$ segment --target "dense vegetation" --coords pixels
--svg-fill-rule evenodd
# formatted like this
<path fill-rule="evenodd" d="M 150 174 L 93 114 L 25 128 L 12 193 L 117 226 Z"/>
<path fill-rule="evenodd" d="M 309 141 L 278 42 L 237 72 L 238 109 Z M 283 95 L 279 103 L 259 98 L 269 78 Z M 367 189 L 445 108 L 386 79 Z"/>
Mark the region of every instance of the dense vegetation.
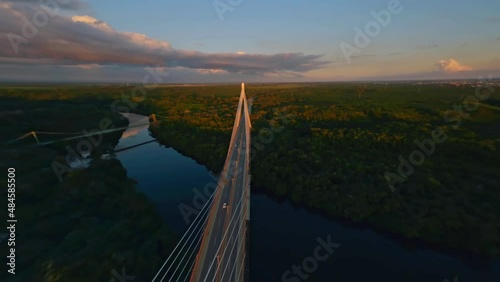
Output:
<path fill-rule="evenodd" d="M 316 209 L 329 215 L 367 223 L 387 231 L 468 252 L 497 257 L 500 253 L 500 104 L 498 89 L 465 118 L 457 129 L 453 129 L 454 123 L 442 116 L 476 91 L 472 87 L 396 84 L 312 84 L 247 85 L 247 96 L 255 97 L 252 108 L 252 188 L 290 199 L 294 203 Z M 161 220 L 145 197 L 137 192 L 118 161 L 101 161 L 99 156 L 115 145 L 122 132 L 106 134 L 102 142 L 92 153 L 93 162 L 88 169 L 70 171 L 60 183 L 51 166 L 54 160 L 65 162 L 66 146 L 75 147 L 75 143 L 60 143 L 43 147 L 29 147 L 36 141 L 31 137 L 0 149 L 2 169 L 15 166 L 17 173 L 16 212 L 18 216 L 18 275 L 9 277 L 10 281 L 109 281 L 112 277 L 111 271 L 124 269 L 139 281 L 148 280 L 171 249 L 176 237 L 163 227 Z M 156 113 L 158 120 L 151 129 L 161 142 L 197 160 L 216 172 L 221 170 L 226 154 L 238 100 L 239 86 L 164 86 L 148 90 L 146 97 L 137 97 L 130 99 L 138 105 L 128 110 L 144 114 Z M 132 87 L 110 86 L 60 86 L 56 87 L 0 87 L 0 143 L 14 139 L 30 131 L 76 131 L 97 129 L 100 120 L 108 117 L 116 128 L 126 124 L 109 105 L 131 92 Z M 391 190 L 384 175 L 388 172 L 397 173 L 401 155 L 406 160 L 418 147 L 413 141 L 431 138 L 435 128 L 441 128 L 448 138 L 443 144 L 435 144 L 435 149 L 415 171 Z M 59 136 L 39 136 L 42 142 Z M 84 279 L 76 273 L 87 273 Z"/>
<path fill-rule="evenodd" d="M 389 84 L 324 84 L 298 85 L 247 85 L 247 96 L 256 96 L 252 109 L 252 172 L 253 186 L 280 196 L 285 196 L 295 203 L 359 222 L 366 222 L 390 232 L 472 253 L 498 257 L 500 253 L 500 110 L 499 89 L 478 104 L 475 110 L 449 113 L 475 92 L 472 86 Z M 152 129 L 161 141 L 207 165 L 212 171 L 219 171 L 224 161 L 236 110 L 239 88 L 230 86 L 163 87 L 151 92 L 136 110 L 145 114 L 157 113 L 160 121 Z M 441 144 L 436 143 L 434 150 L 421 165 L 414 166 L 414 171 L 391 189 L 385 176 L 388 172 L 398 174 L 399 156 L 408 161 L 411 153 L 419 148 L 414 140 L 432 139 L 432 131 L 441 130 L 447 139 Z M 459 125 L 454 119 L 466 114 Z M 468 110 L 473 108 L 470 103 L 465 103 Z"/>
<path fill-rule="evenodd" d="M 39 147 L 32 146 L 36 141 L 30 136 L 12 145 L 2 145 L 0 150 L 2 171 L 6 172 L 8 167 L 14 167 L 16 171 L 16 216 L 18 220 L 16 227 L 16 275 L 10 275 L 3 271 L 0 281 L 51 281 L 109 281 L 114 278 L 112 270 L 121 275 L 123 268 L 127 275 L 135 276 L 138 282 L 150 280 L 172 248 L 177 238 L 163 225 L 163 221 L 144 195 L 135 191 L 134 182 L 128 178 L 125 170 L 117 160 L 104 161 L 99 158 L 100 154 L 113 147 L 121 136 L 121 130 L 104 136 L 99 146 L 93 148 L 91 165 L 86 169 L 75 169 L 63 175 L 63 182 L 59 181 L 52 167 L 54 160 L 66 166 L 67 145 L 76 150 L 77 141 L 58 143 L 49 146 Z M 110 109 L 110 105 L 120 92 L 118 90 L 86 87 L 14 88 L 0 88 L 0 117 L 1 143 L 14 139 L 30 131 L 47 131 L 80 132 L 85 129 L 89 131 L 98 128 L 100 120 L 108 118 L 115 127 L 127 125 L 127 121 L 122 119 Z M 57 135 L 38 135 L 41 142 L 64 137 Z M 7 246 L 3 242 L 0 253 L 7 254 Z M 2 208 L 1 216 L 5 221 L 7 210 Z M 0 185 L 7 186 L 6 179 L 2 176 Z M 6 200 L 6 189 L 2 189 L 2 198 Z"/>

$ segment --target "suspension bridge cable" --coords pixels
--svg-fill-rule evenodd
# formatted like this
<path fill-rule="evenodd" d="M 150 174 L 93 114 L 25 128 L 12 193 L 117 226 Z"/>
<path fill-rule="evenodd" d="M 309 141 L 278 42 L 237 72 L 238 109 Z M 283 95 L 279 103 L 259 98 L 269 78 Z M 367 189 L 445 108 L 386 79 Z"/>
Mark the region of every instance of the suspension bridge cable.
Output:
<path fill-rule="evenodd" d="M 35 131 L 35 133 L 40 134 L 57 135 L 73 135 L 82 134 L 82 132 L 49 132 L 39 131 Z"/>
<path fill-rule="evenodd" d="M 181 266 L 182 262 L 188 253 L 191 247 L 195 241 L 193 237 L 193 239 L 191 243 L 188 247 L 185 254 L 184 255 L 178 263 L 176 268 L 172 274 L 170 279 L 169 282 L 175 275 L 175 274 L 179 268 Z M 203 224 L 201 225 L 200 230 L 198 233 L 198 234 L 202 234 L 204 230 L 204 226 L 206 226 L 208 220 L 208 216 L 206 216 Z M 168 274 L 168 270 L 167 270 L 160 281 L 164 281 L 163 280 L 166 276 Z M 189 260 L 186 262 L 184 267 L 188 265 Z M 194 252 L 194 251 L 196 248 L 191 252 L 190 258 Z M 199 242 L 203 236 L 198 236 L 200 237 Z M 180 253 L 182 250 L 181 248 Z"/>
<path fill-rule="evenodd" d="M 168 272 L 173 266 L 176 260 L 182 252 L 185 246 L 195 232 L 193 231 L 195 230 L 194 228 L 190 235 L 184 243 L 177 255 L 171 263 L 169 267 L 166 271 L 161 280 L 159 281 L 163 281 L 163 280 L 168 273 Z M 205 211 L 205 213 L 209 210 L 211 205 L 206 208 Z M 205 222 L 202 224 L 205 224 L 207 220 L 208 216 L 207 217 L 203 222 Z M 198 226 L 202 221 L 200 220 L 197 225 Z M 203 230 L 201 227 L 200 230 Z M 180 262 L 179 263 L 180 265 Z"/>
<path fill-rule="evenodd" d="M 248 188 L 249 185 L 247 185 L 247 186 L 243 192 L 236 208 L 237 210 L 238 208 L 242 202 L 242 200 L 246 195 L 245 193 Z M 217 257 L 214 257 L 210 265 L 208 271 L 207 269 L 207 274 L 204 280 L 204 282 L 206 282 L 208 278 L 208 273 L 210 273 L 210 270 L 215 262 L 215 261 Z M 218 253 L 222 245 L 222 243 L 224 240 L 229 231 L 229 228 L 228 228 L 225 233 L 217 250 L 216 253 Z M 230 227 L 233 221 L 236 216 L 236 214 L 234 214 L 231 218 L 229 225 Z"/>
<path fill-rule="evenodd" d="M 196 260 L 193 260 L 193 262 L 190 268 L 190 269 L 194 269 L 193 268 L 195 264 Z M 190 275 L 186 275 L 186 277 L 183 282 L 185 282 L 189 279 Z"/>
<path fill-rule="evenodd" d="M 244 224 L 241 221 L 247 209 L 247 205 L 243 205 L 245 206 L 235 209 L 235 217 L 237 214 L 240 218 L 238 219 L 240 220 L 239 224 L 239 228 L 236 222 L 233 227 L 233 230 L 231 234 L 233 234 L 238 228 L 238 233 L 236 238 L 239 238 L 240 234 L 242 228 L 244 228 Z M 220 261 L 224 261 L 224 258 L 228 248 L 226 246 L 220 259 Z M 230 259 L 232 254 L 233 253 L 235 244 L 232 245 L 230 244 L 231 251 L 229 255 Z M 225 273 L 227 268 L 227 264 L 222 275 L 221 279 L 223 279 Z M 235 239 L 231 235 L 228 239 L 230 243 L 232 238 L 235 242 L 236 243 Z M 217 274 L 219 270 L 220 266 L 220 264 L 218 264 L 215 274 Z M 238 173 L 242 173 L 240 171 L 244 169 L 239 169 Z M 217 275 L 215 275 L 214 277 L 214 281 L 215 279 Z M 244 192 L 243 191 L 242 196 L 244 196 Z M 244 177 L 245 181 L 246 177 Z M 239 160 L 239 155 L 238 158 Z M 227 227 L 230 228 L 232 227 Z"/>
<path fill-rule="evenodd" d="M 149 125 L 149 121 L 148 123 L 140 124 L 135 124 L 127 126 L 116 128 L 105 130 L 94 132 L 89 132 L 85 134 L 82 134 L 82 132 L 60 132 L 38 131 L 31 131 L 15 139 L 6 142 L 6 144 L 10 144 L 34 134 L 58 135 L 75 135 L 80 134 L 79 136 L 75 136 L 66 138 L 58 139 L 45 142 L 39 144 L 48 144 L 53 143 L 58 141 L 62 141 L 76 139 L 104 133 L 110 133 L 112 132 L 130 128 L 140 127 L 142 126 Z"/>
<path fill-rule="evenodd" d="M 186 236 L 188 233 L 189 235 L 189 231 L 195 224 L 195 223 L 198 219 L 202 213 L 201 210 L 200 212 L 196 217 L 195 219 L 186 232 L 181 239 L 172 252 L 166 260 L 162 266 L 153 279 L 152 282 L 154 282 L 169 260 L 175 252 L 176 250 L 180 245 L 182 241 Z M 213 197 L 216 192 L 217 192 L 217 187 L 216 190 L 214 192 L 205 204 L 202 210 L 209 205 L 210 201 Z"/>
<path fill-rule="evenodd" d="M 229 230 L 233 227 L 231 233 L 229 236 L 231 237 L 234 233 L 236 224 L 233 226 L 233 223 L 238 213 L 239 212 L 236 212 L 231 216 L 230 221 L 228 227 L 224 233 L 222 240 L 221 238 L 221 243 L 220 243 L 216 252 L 216 254 L 218 254 L 226 237 L 227 237 Z M 246 195 L 246 192 L 250 185 L 246 185 L 244 190 L 242 192 L 241 196 L 235 209 L 233 210 L 238 211 L 238 209 L 241 213 L 241 209 L 240 207 L 243 199 Z M 217 257 L 216 255 L 212 260 L 211 264 L 210 265 L 205 278 L 204 281 L 207 281 L 208 277 Z M 237 173 L 241 173 L 243 169 L 242 170 L 241 166 Z"/>
<path fill-rule="evenodd" d="M 240 278 L 241 273 L 243 273 L 243 269 L 245 264 L 246 254 L 243 257 L 242 264 L 240 268 L 239 267 L 238 275 L 236 279 L 236 281 L 239 281 L 239 276 Z"/>
<path fill-rule="evenodd" d="M 229 234 L 229 239 L 232 238 L 233 235 L 235 230 L 236 230 L 236 225 L 233 225 L 233 221 L 236 217 L 238 213 L 234 213 L 234 214 L 231 219 L 227 230 L 226 231 L 216 252 L 216 254 L 218 254 L 222 245 L 225 240 L 226 236 L 230 229 L 232 229 L 231 232 L 230 236 Z M 210 271 L 215 262 L 216 256 L 212 261 L 208 270 L 207 271 L 207 276 L 205 277 L 204 282 L 207 281 Z M 220 265 L 219 264 L 215 271 L 215 274 L 213 275 L 216 275 Z M 236 209 L 237 211 L 241 203 L 241 198 Z M 223 257 L 225 252 L 224 252 L 222 256 Z M 222 260 L 224 258 L 221 258 L 221 262 Z M 214 276 L 214 280 L 215 278 L 217 276 Z"/>
<path fill-rule="evenodd" d="M 10 144 L 15 142 L 16 141 L 20 140 L 29 136 L 33 134 L 32 130 L 31 132 L 29 132 L 17 138 L 6 142 L 5 144 Z"/>
<path fill-rule="evenodd" d="M 170 262 L 168 269 L 166 270 L 164 275 L 160 278 L 160 282 L 165 278 L 168 273 L 168 272 L 176 261 L 178 257 L 182 252 L 184 247 L 189 240 L 192 235 L 196 233 L 193 231 L 195 231 L 201 221 L 198 221 L 198 223 L 196 223 L 196 227 L 190 232 L 189 233 L 189 229 L 195 225 L 196 219 L 195 220 L 195 221 L 186 232 L 169 256 L 155 276 L 152 281 L 153 282 L 157 279 L 162 272 L 170 258 L 176 253 L 176 249 L 182 244 L 182 246 L 180 250 L 178 250 L 177 254 L 174 259 Z M 190 234 L 184 243 L 183 244 L 183 239 L 189 234 Z M 201 229 L 195 232 L 198 233 L 202 230 L 204 229 L 200 228 Z M 185 252 L 189 251 L 189 247 L 187 251 Z"/>
<path fill-rule="evenodd" d="M 227 248 L 225 248 L 221 257 L 221 260 L 222 262 L 227 251 Z M 237 238 L 238 238 L 243 226 L 245 225 L 241 224 L 241 226 L 239 229 Z M 238 213 L 241 215 L 245 214 L 247 207 L 246 205 L 243 211 L 243 212 Z M 224 268 L 223 274 L 221 278 L 222 281 L 224 274 L 228 266 L 226 264 L 225 270 Z M 234 250 L 234 248 L 231 248 L 231 251 L 229 255 L 229 258 L 231 258 L 231 256 Z M 215 272 L 216 273 L 218 272 L 220 265 L 221 264 L 219 264 Z M 236 226 L 238 225 L 234 225 L 233 229 L 233 233 L 235 229 L 236 231 Z M 216 279 L 215 275 L 214 278 L 212 281 L 212 282 L 215 281 L 215 277 Z M 242 242 L 244 241 L 243 239 Z M 234 241 L 234 238 L 233 239 Z"/>
<path fill-rule="evenodd" d="M 181 248 L 178 252 L 173 261 L 171 261 L 169 266 L 165 273 L 162 277 L 160 281 L 164 281 L 163 280 L 168 272 L 172 267 L 175 262 L 181 253 L 187 243 L 195 232 L 196 229 L 201 222 L 201 218 L 203 218 L 204 215 L 202 217 L 197 217 L 202 214 L 201 210 L 200 212 L 193 223 L 188 229 L 175 248 L 162 266 L 162 267 L 158 272 L 156 276 L 154 277 L 152 281 L 154 281 L 163 269 L 170 258 L 175 252 L 175 251 L 180 245 L 187 234 L 190 234 L 186 240 L 184 242 Z M 210 205 L 205 205 L 202 209 L 202 211 L 205 207 L 208 207 L 204 210 L 203 214 L 206 214 L 206 212 L 210 209 L 211 203 Z M 189 232 L 189 231 L 194 225 L 195 227 L 191 232 Z M 195 223 L 198 218 L 200 218 L 199 222 L 195 224 Z M 209 200 L 213 197 L 210 197 L 206 204 L 211 201 Z M 207 220 L 203 220 L 204 223 Z"/>
<path fill-rule="evenodd" d="M 162 267 L 155 277 L 154 277 L 152 282 L 156 279 L 165 266 L 168 260 L 173 254 L 175 252 L 175 248 L 174 250 Z M 216 190 L 212 194 L 209 200 L 214 197 L 219 189 L 219 185 Z M 189 228 L 188 230 L 176 247 L 176 248 L 180 246 L 181 243 L 183 238 L 186 236 L 189 231 Z M 172 266 L 179 254 L 174 259 L 172 262 L 172 265 L 167 269 L 167 273 Z M 207 217 L 205 219 L 205 223 L 208 221 L 210 216 L 208 214 Z M 215 200 L 214 198 L 210 204 L 211 205 L 212 205 Z M 210 206 L 205 210 L 205 212 L 212 207 Z M 194 221 L 193 223 L 190 228 L 193 226 L 194 226 Z M 206 205 L 202 209 L 202 210 L 205 209 Z M 196 217 L 195 221 L 195 223 L 197 219 Z M 189 236 L 189 237 L 190 238 L 192 235 Z M 191 231 L 194 232 L 194 231 L 195 230 Z M 222 179 L 224 178 L 223 176 Z M 185 242 L 184 245 L 186 244 Z M 194 262 L 193 265 L 194 267 Z"/>
<path fill-rule="evenodd" d="M 186 267 L 191 260 L 191 259 L 195 253 L 194 251 L 193 251 L 187 260 L 186 263 L 180 272 L 179 278 L 175 281 L 178 282 L 182 275 L 182 274 L 186 268 Z M 193 250 L 196 250 L 200 244 L 201 240 L 202 240 L 203 236 L 204 227 L 205 227 L 207 222 L 206 220 L 204 226 L 199 234 L 200 234 L 198 241 Z M 187 274 L 188 278 L 189 276 L 189 271 Z M 173 277 L 169 280 L 169 282 L 171 281 Z M 194 260 L 193 262 L 192 266 L 194 264 Z M 175 271 L 174 272 L 175 274 Z"/>
<path fill-rule="evenodd" d="M 232 277 L 237 264 L 235 263 L 233 266 L 231 272 L 230 270 L 231 275 L 229 277 L 229 281 L 231 281 L 231 277 Z M 226 266 L 224 269 L 223 273 L 221 277 L 221 279 L 222 281 L 224 277 L 228 267 L 227 263 Z M 241 243 L 238 249 L 239 251 L 242 246 L 244 242 L 244 238 L 242 241 L 241 239 Z M 234 250 L 234 247 L 233 247 L 230 254 L 229 253 L 229 258 L 231 258 L 231 256 Z M 240 233 L 243 229 L 244 230 L 246 231 L 246 227 L 242 228 L 241 227 Z M 214 278 L 213 282 L 215 280 L 215 276 Z"/>
<path fill-rule="evenodd" d="M 76 136 L 65 138 L 48 141 L 37 144 L 31 145 L 34 146 L 42 146 L 62 141 L 66 141 L 83 138 L 84 137 L 88 137 L 100 134 L 110 133 L 112 132 L 124 130 L 137 127 L 141 127 L 149 124 L 140 124 L 138 125 L 128 126 L 110 129 L 101 131 L 93 132 L 89 132 L 89 133 L 78 136 Z"/>

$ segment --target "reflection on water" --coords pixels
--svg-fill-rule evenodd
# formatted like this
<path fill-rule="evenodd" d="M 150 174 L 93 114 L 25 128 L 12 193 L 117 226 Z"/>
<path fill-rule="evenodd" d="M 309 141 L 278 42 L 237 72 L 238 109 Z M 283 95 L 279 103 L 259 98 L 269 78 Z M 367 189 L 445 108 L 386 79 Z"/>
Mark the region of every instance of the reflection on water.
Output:
<path fill-rule="evenodd" d="M 131 113 L 119 113 L 123 116 L 126 117 L 129 121 L 129 127 L 132 127 L 141 124 L 147 124 L 149 121 L 149 117 L 141 115 L 139 115 Z"/>
<path fill-rule="evenodd" d="M 149 117 L 144 116 L 130 113 L 120 113 L 129 120 L 129 128 L 123 132 L 122 136 L 119 142 L 115 148 L 117 150 L 155 139 L 149 135 L 148 131 L 149 123 Z"/>
<path fill-rule="evenodd" d="M 138 134 L 146 128 L 148 127 L 147 125 L 145 126 L 132 128 L 124 132 L 121 138 L 124 139 L 126 139 L 133 136 Z"/>
<path fill-rule="evenodd" d="M 129 177 L 138 181 L 136 187 L 150 198 L 150 199 L 157 207 L 159 212 L 165 220 L 167 225 L 175 231 L 180 234 L 184 233 L 188 227 L 178 206 L 182 203 L 193 207 L 194 188 L 202 192 L 205 185 L 209 183 L 214 183 L 214 179 L 210 176 L 210 172 L 204 166 L 200 165 L 193 160 L 180 154 L 172 148 L 166 148 L 157 142 L 153 142 L 128 150 L 116 153 L 116 158 L 120 160 L 127 171 Z M 153 140 L 146 126 L 137 132 L 135 128 L 129 129 L 123 133 L 127 138 L 121 138 L 115 150 L 125 148 Z M 136 123 L 140 125 L 140 116 L 129 114 Z M 129 130 L 133 130 L 135 134 L 128 134 Z"/>

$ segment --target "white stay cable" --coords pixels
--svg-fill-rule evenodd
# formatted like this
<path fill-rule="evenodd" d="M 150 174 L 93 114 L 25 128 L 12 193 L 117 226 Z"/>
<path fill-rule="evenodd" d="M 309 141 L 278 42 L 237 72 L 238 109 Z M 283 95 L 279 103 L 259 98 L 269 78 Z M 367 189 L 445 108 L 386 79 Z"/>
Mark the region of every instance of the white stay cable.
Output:
<path fill-rule="evenodd" d="M 195 241 L 196 236 L 191 242 L 184 255 L 181 259 L 177 264 L 177 266 L 171 276 L 170 281 L 175 277 L 175 274 L 181 265 L 184 259 L 188 253 Z M 200 229 L 197 236 L 199 237 L 198 242 L 200 242 L 202 237 L 203 237 L 204 227 L 205 227 L 208 220 L 209 216 L 206 216 L 204 222 L 200 228 Z M 166 276 L 168 272 L 168 270 L 167 270 L 160 281 L 163 281 Z M 196 250 L 196 246 L 191 252 L 191 254 L 189 258 L 194 254 Z M 189 262 L 189 259 L 185 262 L 183 269 L 186 267 Z M 179 273 L 182 274 L 182 271 Z"/>
<path fill-rule="evenodd" d="M 195 251 L 199 246 L 200 245 L 202 238 L 203 240 L 203 235 L 204 227 L 201 232 L 197 243 L 194 249 Z M 178 282 L 180 278 L 181 279 L 182 272 L 183 274 L 188 264 L 186 263 L 183 268 L 180 272 L 179 278 L 175 281 Z M 187 261 L 187 262 L 191 261 L 192 257 L 195 252 L 192 252 L 190 256 Z M 194 260 L 191 265 L 192 266 L 194 266 L 195 260 Z M 189 271 L 186 276 L 187 277 L 189 277 Z M 206 226 L 206 221 L 205 224 L 204 226 Z M 171 281 L 170 279 L 169 281 Z"/>
<path fill-rule="evenodd" d="M 239 229 L 237 239 L 241 235 L 241 231 L 246 230 L 246 228 L 242 225 L 243 228 L 240 227 Z M 228 267 L 228 264 L 226 264 L 221 278 L 222 281 L 223 279 Z M 231 246 L 231 251 L 229 255 L 229 257 L 230 259 L 234 250 L 234 246 L 237 244 L 233 244 L 233 246 Z M 235 263 L 232 268 L 233 268 L 231 271 L 231 275 L 229 278 L 229 282 L 234 270 L 235 266 L 236 268 L 236 263 Z M 222 261 L 225 254 L 227 250 L 227 248 L 226 248 L 222 256 L 221 261 Z M 245 239 L 241 240 L 240 249 L 243 244 L 244 240 Z M 216 271 L 216 274 L 218 270 L 220 265 L 219 265 Z M 215 275 L 214 278 L 211 282 L 215 281 Z M 242 215 L 244 214 L 243 212 Z"/>
<path fill-rule="evenodd" d="M 239 281 L 240 275 L 242 272 L 243 274 L 243 270 L 245 263 L 246 255 L 244 255 L 243 258 L 242 262 L 242 266 L 239 268 L 238 275 L 236 281 Z"/>
<path fill-rule="evenodd" d="M 186 277 L 183 282 L 189 281 L 188 280 L 190 276 L 191 275 L 186 275 Z M 197 260 L 194 260 L 190 268 L 191 269 L 193 269 L 194 265 L 196 261 Z"/>
<path fill-rule="evenodd" d="M 152 280 L 152 282 L 154 282 L 158 276 L 164 268 L 167 263 L 172 256 L 180 245 L 181 245 L 183 239 L 189 234 L 190 230 L 195 224 L 198 219 L 202 213 L 201 210 L 199 214 L 198 214 L 193 222 L 183 236 L 172 252 L 166 260 L 160 269 L 157 273 Z M 207 201 L 202 209 L 202 210 L 209 206 L 209 202 L 211 206 L 211 200 L 216 192 L 217 192 L 217 188 Z M 193 230 L 191 233 L 195 232 L 194 231 L 194 228 Z M 210 209 L 206 209 L 205 212 L 208 210 Z M 199 224 L 201 221 L 198 222 L 198 223 Z"/>
<path fill-rule="evenodd" d="M 210 271 L 214 264 L 217 257 L 215 256 L 212 261 L 207 271 L 207 275 L 204 280 L 204 282 L 206 282 L 208 278 L 208 273 L 209 275 Z M 235 210 L 239 209 L 238 208 L 241 204 L 243 199 L 246 195 L 246 190 L 249 185 L 247 185 L 247 186 L 243 192 L 237 206 Z M 222 243 L 227 235 L 229 231 L 229 228 L 228 228 L 225 233 L 217 250 L 216 253 L 219 253 L 221 246 L 222 248 Z M 236 218 L 236 212 L 231 218 L 229 225 L 229 226 L 233 226 L 232 225 L 233 220 Z M 234 232 L 234 229 L 233 230 Z"/>
<path fill-rule="evenodd" d="M 249 206 L 245 206 L 245 207 L 243 211 L 244 212 L 239 213 L 243 218 L 243 214 L 244 216 L 246 211 L 248 207 Z M 231 256 L 234 250 L 234 245 L 235 245 L 234 243 L 232 247 L 231 245 L 231 251 L 229 255 L 229 258 L 231 258 Z M 241 223 L 241 227 L 237 229 L 239 229 L 237 238 L 239 238 L 241 230 L 244 225 L 242 224 Z M 226 248 L 223 253 L 221 259 L 222 262 L 227 251 L 227 248 Z M 226 267 L 224 269 L 223 274 L 221 278 L 221 281 L 224 277 L 224 275 L 228 266 L 227 264 Z M 216 274 L 218 271 L 220 266 L 219 264 L 215 272 Z M 244 240 L 243 238 L 241 245 L 243 244 Z M 236 225 L 233 228 L 235 231 Z M 213 282 L 215 279 L 215 275 L 214 278 L 212 281 Z M 233 268 L 235 267 L 234 265 Z M 232 277 L 232 274 L 231 275 Z"/>

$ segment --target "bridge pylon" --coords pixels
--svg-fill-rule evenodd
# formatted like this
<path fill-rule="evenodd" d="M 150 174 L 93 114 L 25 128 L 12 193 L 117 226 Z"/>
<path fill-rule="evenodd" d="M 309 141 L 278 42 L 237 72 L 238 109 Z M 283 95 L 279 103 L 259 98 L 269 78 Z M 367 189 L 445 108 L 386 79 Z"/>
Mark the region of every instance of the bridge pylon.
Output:
<path fill-rule="evenodd" d="M 217 187 L 207 220 L 201 243 L 191 274 L 190 282 L 207 281 L 230 281 L 243 282 L 248 281 L 248 256 L 249 236 L 248 229 L 249 225 L 250 193 L 250 131 L 251 125 L 247 98 L 245 92 L 245 84 L 242 82 L 240 96 L 230 143 L 225 163 Z"/>

